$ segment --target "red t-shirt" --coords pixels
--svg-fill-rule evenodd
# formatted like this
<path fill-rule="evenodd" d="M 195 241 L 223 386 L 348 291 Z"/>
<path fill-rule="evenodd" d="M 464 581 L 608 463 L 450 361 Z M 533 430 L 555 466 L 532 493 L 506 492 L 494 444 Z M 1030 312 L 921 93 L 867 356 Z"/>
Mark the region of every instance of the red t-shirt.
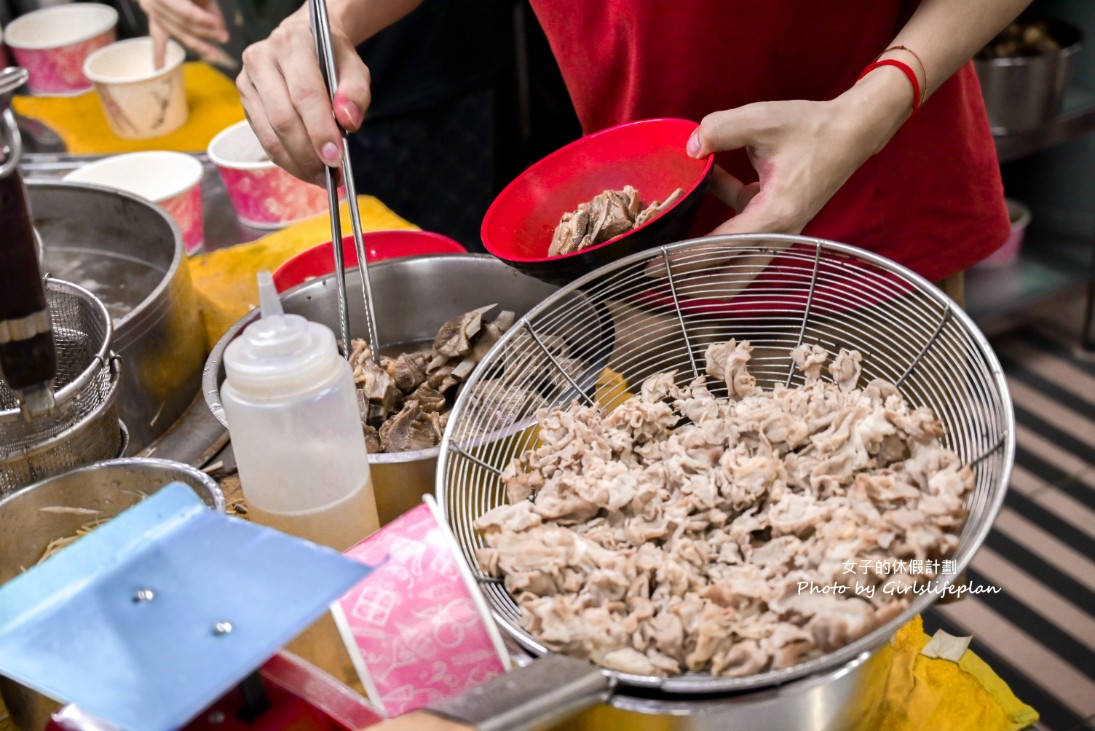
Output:
<path fill-rule="evenodd" d="M 600 0 L 596 2 L 531 1 L 556 57 L 579 118 L 586 133 L 631 120 L 667 116 L 701 120 L 706 114 L 754 102 L 788 99 L 828 100 L 851 87 L 864 67 L 886 48 L 917 6 L 910 0 L 849 0 L 836 5 L 815 0 L 678 0 Z M 999 167 L 975 70 L 968 63 L 940 87 L 879 154 L 866 161 L 808 225 L 803 233 L 869 249 L 907 266 L 931 280 L 939 280 L 982 259 L 1003 243 L 1010 231 Z M 747 183 L 757 177 L 742 150 L 719 155 L 718 163 Z"/>

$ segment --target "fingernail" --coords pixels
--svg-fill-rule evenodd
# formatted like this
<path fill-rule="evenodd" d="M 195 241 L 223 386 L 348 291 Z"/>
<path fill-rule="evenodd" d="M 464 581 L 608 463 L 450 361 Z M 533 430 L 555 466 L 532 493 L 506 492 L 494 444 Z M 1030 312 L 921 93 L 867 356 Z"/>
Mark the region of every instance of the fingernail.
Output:
<path fill-rule="evenodd" d="M 352 120 L 355 125 L 360 125 L 362 113 L 356 104 L 350 101 L 345 101 L 342 105 L 342 116 Z"/>
<path fill-rule="evenodd" d="M 340 153 L 337 145 L 332 142 L 325 142 L 321 149 L 321 158 L 325 164 L 332 167 L 337 166 L 340 161 Z"/>
<path fill-rule="evenodd" d="M 688 140 L 686 146 L 686 151 L 689 156 L 694 157 L 698 156 L 700 151 L 699 130 L 698 128 L 693 131 Z"/>

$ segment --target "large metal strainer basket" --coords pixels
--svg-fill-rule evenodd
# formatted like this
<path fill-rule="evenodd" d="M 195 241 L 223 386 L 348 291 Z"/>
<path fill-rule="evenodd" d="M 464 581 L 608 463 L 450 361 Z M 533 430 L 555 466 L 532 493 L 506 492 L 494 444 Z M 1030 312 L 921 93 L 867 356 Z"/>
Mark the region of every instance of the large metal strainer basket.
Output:
<path fill-rule="evenodd" d="M 116 408 L 119 365 L 111 350 L 113 330 L 110 315 L 101 301 L 85 289 L 65 281 L 47 277 L 46 292 L 57 356 L 57 374 L 53 384 L 56 406 L 50 413 L 29 419 L 24 418 L 16 394 L 0 380 L 0 494 L 70 468 L 119 455 L 123 439 Z"/>
<path fill-rule="evenodd" d="M 536 408 L 568 405 L 575 397 L 607 408 L 630 395 L 606 390 L 610 379 L 602 379 L 600 393 L 572 376 L 583 371 L 572 362 L 605 346 L 590 339 L 591 325 L 565 305 L 575 292 L 613 312 L 615 340 L 609 366 L 635 389 L 649 375 L 674 370 L 682 386 L 703 372 L 706 345 L 732 338 L 749 340 L 755 350 L 748 367 L 758 386 L 801 385 L 804 377 L 793 367 L 789 352 L 800 343 L 817 344 L 834 356 L 840 348 L 859 350 L 863 356 L 861 385 L 879 377 L 893 382 L 911 405 L 930 407 L 945 427 L 944 444 L 975 469 L 975 488 L 966 501 L 969 515 L 955 556 L 955 574 L 941 574 L 935 591 L 917 595 L 899 617 L 837 651 L 794 667 L 741 678 L 719 678 L 697 673 L 668 678 L 611 673 L 623 687 L 689 694 L 744 691 L 829 672 L 882 645 L 907 621 L 927 608 L 968 564 L 985 538 L 1003 501 L 1014 457 L 1014 413 L 1000 366 L 985 337 L 958 306 L 924 278 L 886 259 L 843 244 L 789 235 L 734 235 L 686 241 L 622 258 L 564 287 L 519 320 L 482 361 L 455 403 L 442 444 L 437 476 L 439 504 L 501 627 L 526 650 L 536 656 L 549 652 L 518 624 L 519 609 L 501 584 L 487 579 L 474 554 L 483 541 L 472 525 L 477 517 L 507 500 L 499 473 L 515 458 L 536 445 Z M 669 276 L 655 275 L 651 268 L 668 266 Z M 565 357 L 558 355 L 563 341 L 569 345 Z"/>

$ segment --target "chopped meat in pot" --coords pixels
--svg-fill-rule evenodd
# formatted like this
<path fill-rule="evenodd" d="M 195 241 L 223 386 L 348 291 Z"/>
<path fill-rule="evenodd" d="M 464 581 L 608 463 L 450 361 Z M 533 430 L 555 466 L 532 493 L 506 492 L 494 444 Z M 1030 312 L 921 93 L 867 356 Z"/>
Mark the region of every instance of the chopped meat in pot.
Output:
<path fill-rule="evenodd" d="M 414 451 L 430 448 L 440 443 L 448 411 L 459 387 L 490 348 L 515 321 L 514 312 L 502 311 L 491 321 L 484 321 L 484 315 L 496 306 L 490 305 L 452 318 L 441 327 L 429 351 L 403 353 L 394 358 L 381 356 L 379 366 L 374 362 L 369 344 L 363 339 L 352 340 L 349 360 L 354 370 L 367 449 L 370 453 Z"/>

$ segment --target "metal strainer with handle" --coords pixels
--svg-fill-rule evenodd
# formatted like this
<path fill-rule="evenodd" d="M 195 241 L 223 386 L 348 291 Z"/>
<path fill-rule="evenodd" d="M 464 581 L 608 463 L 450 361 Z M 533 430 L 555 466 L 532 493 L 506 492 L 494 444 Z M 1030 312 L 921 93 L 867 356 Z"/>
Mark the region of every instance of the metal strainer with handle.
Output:
<path fill-rule="evenodd" d="M 1003 501 L 1014 457 L 1014 412 L 1000 366 L 985 337 L 961 309 L 927 280 L 884 258 L 840 243 L 788 235 L 736 235 L 696 239 L 642 252 L 615 262 L 567 285 L 520 319 L 481 362 L 454 405 L 442 445 L 437 475 L 439 502 L 466 561 L 477 575 L 495 619 L 522 648 L 535 657 L 549 652 L 518 623 L 519 609 L 502 585 L 487 578 L 474 553 L 484 543 L 472 524 L 483 512 L 507 502 L 500 474 L 512 460 L 537 444 L 536 409 L 568 405 L 574 399 L 608 408 L 630 395 L 619 387 L 621 377 L 634 393 L 649 375 L 674 370 L 681 385 L 703 373 L 706 345 L 731 339 L 748 340 L 754 348 L 749 370 L 763 388 L 800 385 L 804 377 L 793 367 L 789 352 L 801 343 L 817 344 L 834 356 L 842 347 L 862 352 L 862 385 L 877 377 L 892 381 L 912 407 L 928 406 L 946 428 L 941 441 L 975 469 L 975 488 L 966 501 L 969 516 L 953 558 L 956 570 L 937 579 L 936 591 L 918 594 L 900 616 L 841 649 L 793 667 L 740 678 L 727 678 L 698 673 L 662 678 L 608 671 L 619 692 L 726 695 L 826 674 L 881 646 L 906 622 L 929 606 L 968 564 L 984 540 Z M 613 314 L 615 339 L 608 372 L 590 363 L 604 345 L 590 334 L 606 332 L 586 320 L 602 306 Z M 567 306 L 577 294 L 596 305 L 579 312 Z"/>
<path fill-rule="evenodd" d="M 112 321 L 104 304 L 84 288 L 63 280 L 47 278 L 45 287 L 57 357 L 57 373 L 53 383 L 55 406 L 51 412 L 28 418 L 23 415 L 18 396 L 0 379 L 0 494 L 80 465 L 118 456 L 124 448 L 125 432 L 119 419 L 116 402 L 120 375 L 120 364 L 111 350 L 113 331 Z"/>

